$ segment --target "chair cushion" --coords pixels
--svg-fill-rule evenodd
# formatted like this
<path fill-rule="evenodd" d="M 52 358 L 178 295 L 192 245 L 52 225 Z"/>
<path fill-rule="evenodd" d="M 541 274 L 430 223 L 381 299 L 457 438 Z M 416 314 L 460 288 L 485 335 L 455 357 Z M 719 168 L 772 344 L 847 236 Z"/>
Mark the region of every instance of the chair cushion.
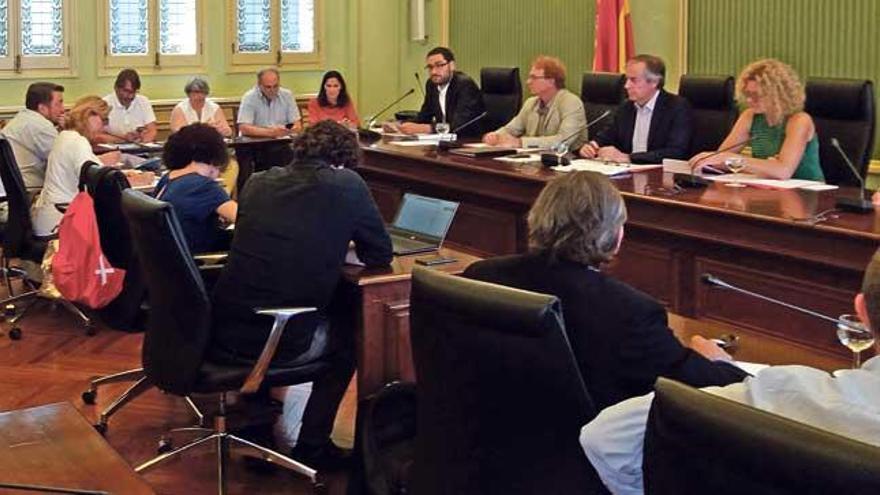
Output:
<path fill-rule="evenodd" d="M 602 104 L 611 107 L 615 107 L 625 100 L 625 93 L 624 89 L 625 81 L 625 75 L 617 73 L 584 73 L 582 78 L 581 91 L 581 98 L 584 102 L 587 108 L 596 104 Z"/>
<path fill-rule="evenodd" d="M 873 90 L 871 81 L 830 78 L 811 78 L 806 85 L 806 111 L 815 118 L 826 118 L 831 119 L 873 121 L 874 117 L 872 96 Z"/>
<path fill-rule="evenodd" d="M 692 75 L 683 75 L 680 80 L 679 95 L 686 98 L 695 109 L 703 109 L 728 110 L 734 107 L 734 80 L 732 76 Z"/>
<path fill-rule="evenodd" d="M 519 72 L 518 68 L 509 68 L 487 67 L 481 69 L 481 89 L 484 94 L 507 94 L 519 92 Z"/>

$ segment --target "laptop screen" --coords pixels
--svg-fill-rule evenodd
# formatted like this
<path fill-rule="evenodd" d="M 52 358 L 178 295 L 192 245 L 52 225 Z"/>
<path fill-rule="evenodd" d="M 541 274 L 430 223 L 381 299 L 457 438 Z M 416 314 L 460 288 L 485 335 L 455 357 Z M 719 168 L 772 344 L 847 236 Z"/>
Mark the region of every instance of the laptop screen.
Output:
<path fill-rule="evenodd" d="M 403 198 L 402 202 L 392 226 L 396 228 L 439 239 L 443 239 L 452 221 L 458 206 L 457 202 L 449 201 L 406 193 Z"/>

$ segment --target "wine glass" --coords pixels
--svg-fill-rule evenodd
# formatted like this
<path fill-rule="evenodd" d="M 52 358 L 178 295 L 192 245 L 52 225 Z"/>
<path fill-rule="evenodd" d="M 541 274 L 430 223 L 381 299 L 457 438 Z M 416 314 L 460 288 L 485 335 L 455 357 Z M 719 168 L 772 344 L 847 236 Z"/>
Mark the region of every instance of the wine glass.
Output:
<path fill-rule="evenodd" d="M 746 162 L 744 157 L 733 157 L 725 160 L 724 165 L 733 173 L 733 181 L 727 182 L 724 184 L 729 187 L 745 187 L 745 184 L 738 181 L 738 174 L 744 170 L 746 166 Z"/>
<path fill-rule="evenodd" d="M 551 149 L 557 156 L 557 165 L 561 166 L 565 164 L 563 161 L 564 157 L 569 151 L 569 145 L 566 141 L 561 141 L 561 142 L 554 144 Z"/>
<path fill-rule="evenodd" d="M 857 315 L 849 314 L 843 314 L 838 318 L 837 329 L 837 336 L 839 341 L 853 352 L 853 369 L 859 368 L 861 363 L 860 356 L 861 351 L 869 348 L 874 344 L 875 338 L 874 332 L 860 321 Z"/>
<path fill-rule="evenodd" d="M 444 120 L 436 123 L 435 126 L 436 133 L 439 134 L 441 139 L 444 139 L 446 135 L 450 132 L 450 124 Z"/>

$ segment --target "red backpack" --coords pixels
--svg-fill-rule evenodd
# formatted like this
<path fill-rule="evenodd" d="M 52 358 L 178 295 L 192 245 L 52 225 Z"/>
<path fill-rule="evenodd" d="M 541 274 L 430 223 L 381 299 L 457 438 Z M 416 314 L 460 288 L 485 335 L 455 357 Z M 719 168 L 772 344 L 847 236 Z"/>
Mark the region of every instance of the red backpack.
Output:
<path fill-rule="evenodd" d="M 102 308 L 111 302 L 122 290 L 125 270 L 113 267 L 107 260 L 102 251 L 98 226 L 94 208 L 94 202 L 90 194 L 81 188 L 67 209 L 60 223 L 58 232 L 59 248 L 52 262 L 52 277 L 57 288 L 66 300 L 80 303 L 94 309 Z"/>

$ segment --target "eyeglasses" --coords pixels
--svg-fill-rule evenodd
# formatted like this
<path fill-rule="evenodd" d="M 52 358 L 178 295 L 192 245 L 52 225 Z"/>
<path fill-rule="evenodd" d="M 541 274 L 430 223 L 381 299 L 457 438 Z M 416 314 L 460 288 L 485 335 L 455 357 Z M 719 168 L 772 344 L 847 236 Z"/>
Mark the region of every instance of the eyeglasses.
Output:
<path fill-rule="evenodd" d="M 448 62 L 438 62 L 434 64 L 429 64 L 425 65 L 424 69 L 427 71 L 431 71 L 433 69 L 441 69 L 445 67 L 450 63 Z"/>

